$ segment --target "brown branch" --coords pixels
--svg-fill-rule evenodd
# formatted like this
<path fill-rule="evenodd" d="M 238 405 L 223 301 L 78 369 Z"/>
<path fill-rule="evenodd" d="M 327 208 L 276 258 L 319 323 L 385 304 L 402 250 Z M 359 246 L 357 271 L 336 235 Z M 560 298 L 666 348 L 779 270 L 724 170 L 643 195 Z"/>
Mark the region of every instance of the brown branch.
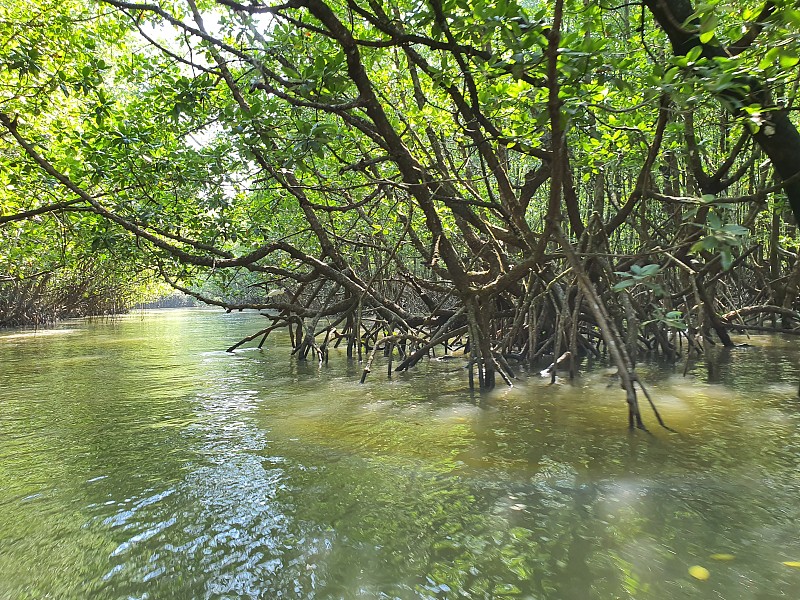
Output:
<path fill-rule="evenodd" d="M 659 111 L 654 138 L 649 148 L 647 156 L 637 178 L 635 186 L 628 199 L 613 218 L 605 227 L 605 235 L 609 236 L 626 221 L 628 217 L 640 200 L 649 183 L 651 175 L 651 170 L 660 150 L 664 132 L 668 123 L 670 99 L 667 95 L 661 95 Z"/>
<path fill-rule="evenodd" d="M 766 2 L 764 7 L 754 22 L 750 24 L 747 31 L 735 42 L 730 45 L 726 48 L 726 52 L 731 56 L 735 56 L 741 53 L 752 45 L 763 29 L 765 21 L 770 17 L 776 8 L 774 2 L 770 1 Z"/>
<path fill-rule="evenodd" d="M 73 200 L 47 205 L 34 209 L 8 215 L 0 215 L 0 225 L 10 222 L 14 222 L 28 219 L 38 215 L 63 210 L 92 212 L 92 208 L 75 207 L 76 204 L 82 201 L 81 197 Z"/>
<path fill-rule="evenodd" d="M 750 306 L 731 311 L 725 314 L 720 316 L 720 319 L 727 322 L 737 318 L 742 318 L 758 314 L 776 314 L 788 317 L 800 322 L 800 312 L 788 308 L 771 305 L 759 305 L 755 306 Z M 740 325 L 732 325 L 737 327 Z"/>

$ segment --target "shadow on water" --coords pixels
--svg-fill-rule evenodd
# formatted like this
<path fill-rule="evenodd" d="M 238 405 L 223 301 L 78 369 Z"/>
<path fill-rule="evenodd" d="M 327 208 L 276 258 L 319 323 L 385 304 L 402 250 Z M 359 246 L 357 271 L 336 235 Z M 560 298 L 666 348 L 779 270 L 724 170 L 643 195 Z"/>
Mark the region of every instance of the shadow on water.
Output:
<path fill-rule="evenodd" d="M 468 393 L 463 365 L 456 361 L 428 361 L 389 380 L 378 366 L 364 385 L 358 383 L 362 366 L 338 352 L 327 365 L 294 362 L 280 337 L 262 351 L 247 348 L 230 355 L 219 350 L 260 324 L 259 316 L 194 309 L 138 313 L 112 323 L 75 323 L 49 332 L 0 333 L 0 481 L 0 598 L 535 598 L 539 599 L 682 598 L 774 599 L 800 596 L 800 570 L 782 563 L 800 560 L 795 512 L 800 491 L 800 440 L 797 391 L 800 363 L 797 344 L 779 337 L 753 337 L 748 348 L 716 349 L 683 378 L 683 365 L 645 364 L 639 370 L 674 434 L 652 427 L 652 435 L 626 432 L 624 395 L 601 367 L 552 385 L 535 373 L 480 399 Z M 687 570 L 697 564 L 709 570 L 707 581 L 694 580 Z"/>

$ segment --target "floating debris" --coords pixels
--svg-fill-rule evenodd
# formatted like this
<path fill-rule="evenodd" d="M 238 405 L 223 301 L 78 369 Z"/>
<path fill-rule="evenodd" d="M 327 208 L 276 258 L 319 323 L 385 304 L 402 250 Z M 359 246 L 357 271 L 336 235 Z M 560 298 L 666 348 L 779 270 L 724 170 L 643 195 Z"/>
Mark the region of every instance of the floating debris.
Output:
<path fill-rule="evenodd" d="M 691 576 L 696 579 L 702 581 L 708 580 L 710 576 L 710 572 L 705 568 L 698 565 L 694 565 L 689 568 L 688 571 Z"/>

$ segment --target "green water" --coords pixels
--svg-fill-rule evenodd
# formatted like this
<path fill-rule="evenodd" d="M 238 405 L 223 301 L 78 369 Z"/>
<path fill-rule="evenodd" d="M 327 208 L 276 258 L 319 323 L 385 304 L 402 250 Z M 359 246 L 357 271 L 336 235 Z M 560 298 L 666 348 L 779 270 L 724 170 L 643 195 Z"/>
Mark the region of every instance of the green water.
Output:
<path fill-rule="evenodd" d="M 800 399 L 800 339 L 753 337 L 751 348 L 715 352 L 711 369 L 700 363 L 684 379 L 681 366 L 641 366 L 641 374 L 676 434 L 657 429 L 650 413 L 645 413 L 654 435 L 627 432 L 623 394 L 599 368 L 571 383 L 527 377 L 512 389 L 498 389 L 480 405 L 468 392 L 462 363 L 430 361 L 389 381 L 381 364 L 361 386 L 359 368 L 336 351 L 327 366 L 291 360 L 284 338 L 271 339 L 264 351 L 246 349 L 231 355 L 221 350 L 264 323 L 260 316 L 202 310 L 174 310 L 132 314 L 113 323 L 67 323 L 52 331 L 0 333 L 0 599 L 404 598 L 671 599 L 693 598 L 766 600 L 800 597 L 800 570 L 781 563 L 800 560 Z M 709 569 L 710 579 L 698 582 L 687 573 L 694 564 Z M 725 562 L 710 557 L 722 553 L 734 556 Z"/>

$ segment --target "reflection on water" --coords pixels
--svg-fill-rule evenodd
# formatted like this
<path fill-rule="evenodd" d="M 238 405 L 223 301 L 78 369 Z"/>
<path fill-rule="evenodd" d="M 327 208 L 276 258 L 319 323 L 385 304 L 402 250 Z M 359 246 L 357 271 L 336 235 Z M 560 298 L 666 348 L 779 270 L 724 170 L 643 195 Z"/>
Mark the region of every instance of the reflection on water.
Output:
<path fill-rule="evenodd" d="M 245 349 L 233 355 L 219 351 L 262 324 L 259 316 L 202 310 L 174 310 L 132 315 L 111 323 L 74 323 L 48 332 L 0 332 L 0 598 L 532 598 L 543 599 L 677 598 L 769 599 L 800 597 L 800 570 L 782 563 L 800 560 L 797 519 L 800 490 L 800 438 L 797 391 L 800 363 L 797 341 L 770 337 L 752 338 L 749 348 L 722 350 L 682 378 L 682 365 L 644 365 L 640 371 L 667 422 L 679 432 L 627 433 L 623 393 L 601 368 L 552 386 L 535 374 L 511 389 L 498 389 L 481 403 L 466 391 L 463 364 L 433 361 L 388 380 L 377 370 L 364 386 L 358 383 L 360 367 L 335 354 L 328 365 L 295 362 L 279 338 L 263 351 Z M 708 581 L 694 579 L 687 569 L 695 564 L 709 569 Z"/>

